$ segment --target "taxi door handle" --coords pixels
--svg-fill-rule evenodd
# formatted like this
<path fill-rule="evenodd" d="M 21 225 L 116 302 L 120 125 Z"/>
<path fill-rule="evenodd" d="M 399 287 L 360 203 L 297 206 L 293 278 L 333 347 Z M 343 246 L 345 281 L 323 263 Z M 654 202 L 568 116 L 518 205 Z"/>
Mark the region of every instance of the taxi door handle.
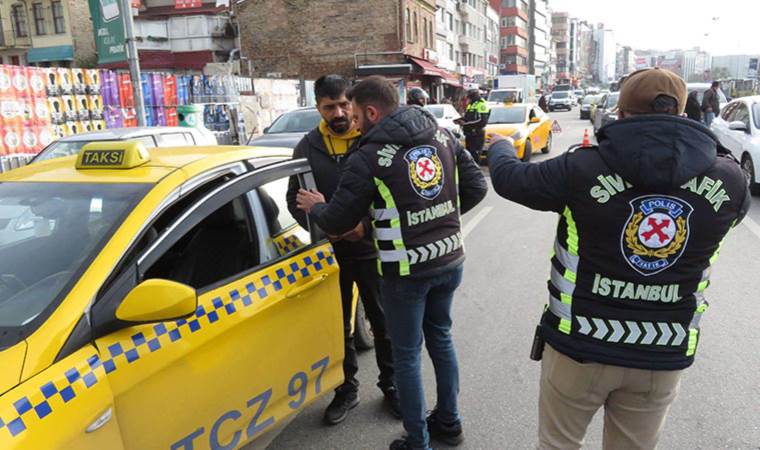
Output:
<path fill-rule="evenodd" d="M 109 407 L 105 412 L 100 415 L 97 419 L 86 428 L 85 433 L 91 433 L 101 428 L 110 421 L 113 415 L 112 407 Z"/>
<path fill-rule="evenodd" d="M 327 278 L 327 274 L 322 274 L 317 276 L 305 283 L 295 286 L 288 291 L 285 298 L 293 298 L 314 287 L 321 283 Z"/>

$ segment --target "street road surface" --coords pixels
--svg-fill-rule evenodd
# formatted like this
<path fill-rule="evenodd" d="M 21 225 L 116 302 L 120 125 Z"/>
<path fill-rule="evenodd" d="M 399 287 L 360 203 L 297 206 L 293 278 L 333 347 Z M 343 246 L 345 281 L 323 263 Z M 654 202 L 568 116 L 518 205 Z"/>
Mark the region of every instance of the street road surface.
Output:
<path fill-rule="evenodd" d="M 467 256 L 464 281 L 457 293 L 454 308 L 454 336 L 459 358 L 461 377 L 460 403 L 466 439 L 460 449 L 532 449 L 536 444 L 539 365 L 528 358 L 534 330 L 547 298 L 546 283 L 549 273 L 549 260 L 557 218 L 555 214 L 536 212 L 504 200 L 491 192 L 481 205 L 464 217 Z M 683 377 L 680 394 L 671 410 L 660 445 L 661 449 L 760 449 L 760 298 L 758 294 L 760 265 L 760 198 L 755 196 L 749 219 L 730 233 L 713 273 L 712 284 L 706 293 L 711 305 L 702 322 L 702 338 L 695 363 Z M 316 402 L 280 431 L 268 446 L 268 450 L 386 449 L 392 440 L 402 435 L 402 425 L 387 414 L 382 405 L 382 394 L 375 386 L 377 370 L 371 350 L 360 355 L 361 404 L 337 427 L 322 426 L 323 411 L 331 399 L 331 394 Z M 553 154 L 533 156 L 535 161 L 551 158 L 581 140 L 585 128 L 594 134 L 589 121 L 579 121 L 577 106 L 573 111 L 550 114 L 561 124 L 562 134 L 555 136 Z M 601 448 L 601 414 L 597 414 L 587 436 L 585 448 Z M 434 373 L 425 353 L 424 377 L 429 409 L 434 407 Z M 447 448 L 433 442 L 434 448 Z"/>

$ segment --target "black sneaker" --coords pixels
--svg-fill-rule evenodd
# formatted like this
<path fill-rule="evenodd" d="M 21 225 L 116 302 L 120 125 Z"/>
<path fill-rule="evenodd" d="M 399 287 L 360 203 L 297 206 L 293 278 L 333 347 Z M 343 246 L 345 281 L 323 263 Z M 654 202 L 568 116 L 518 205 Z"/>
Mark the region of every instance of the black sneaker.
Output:
<path fill-rule="evenodd" d="M 445 424 L 437 419 L 435 410 L 427 417 L 427 422 L 428 432 L 431 438 L 450 446 L 458 446 L 464 441 L 464 437 L 461 422 L 457 422 L 452 424 Z"/>
<path fill-rule="evenodd" d="M 402 419 L 401 407 L 400 402 L 399 395 L 397 389 L 393 386 L 391 386 L 383 389 L 384 400 L 388 407 L 392 415 L 397 419 Z"/>
<path fill-rule="evenodd" d="M 412 448 L 409 444 L 406 439 L 400 439 L 393 441 L 390 445 L 389 450 L 412 450 Z"/>
<path fill-rule="evenodd" d="M 337 391 L 334 398 L 325 410 L 324 419 L 325 423 L 329 425 L 335 425 L 344 421 L 348 414 L 348 412 L 359 404 L 360 400 L 357 392 L 353 391 Z"/>

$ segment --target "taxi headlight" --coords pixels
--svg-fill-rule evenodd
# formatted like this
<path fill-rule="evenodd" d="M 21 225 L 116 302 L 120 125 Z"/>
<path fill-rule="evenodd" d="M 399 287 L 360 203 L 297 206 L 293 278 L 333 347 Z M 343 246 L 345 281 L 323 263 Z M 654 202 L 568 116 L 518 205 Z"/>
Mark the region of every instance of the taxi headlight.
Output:
<path fill-rule="evenodd" d="M 525 134 L 523 130 L 517 130 L 510 136 L 512 139 L 516 141 L 524 138 L 525 136 Z"/>

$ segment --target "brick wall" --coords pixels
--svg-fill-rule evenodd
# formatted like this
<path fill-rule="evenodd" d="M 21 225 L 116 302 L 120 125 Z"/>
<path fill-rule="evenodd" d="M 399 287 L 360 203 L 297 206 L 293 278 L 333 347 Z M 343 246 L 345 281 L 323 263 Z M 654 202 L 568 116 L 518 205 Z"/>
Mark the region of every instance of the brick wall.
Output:
<path fill-rule="evenodd" d="M 88 2 L 84 0 L 68 0 L 68 23 L 74 47 L 74 59 L 73 66 L 78 67 L 94 65 L 97 61 L 97 56 L 95 44 L 93 27 L 89 9 Z"/>
<path fill-rule="evenodd" d="M 354 75 L 354 54 L 363 52 L 402 51 L 400 42 L 403 31 L 400 23 L 402 4 L 405 0 L 374 0 L 370 2 L 348 2 L 344 0 L 249 0 L 238 7 L 238 20 L 240 25 L 242 56 L 250 58 L 254 67 L 254 76 L 265 77 L 277 72 L 283 78 L 296 78 L 302 75 L 307 79 L 314 79 L 326 73 L 339 73 L 349 77 Z"/>

